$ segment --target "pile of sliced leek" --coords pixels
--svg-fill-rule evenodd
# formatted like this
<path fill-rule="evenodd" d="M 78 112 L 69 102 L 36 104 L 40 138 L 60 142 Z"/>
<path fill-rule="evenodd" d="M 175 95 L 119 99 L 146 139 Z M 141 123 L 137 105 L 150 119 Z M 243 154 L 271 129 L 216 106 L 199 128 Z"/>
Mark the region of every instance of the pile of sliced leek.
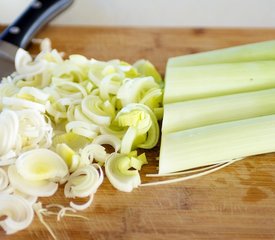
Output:
<path fill-rule="evenodd" d="M 158 122 L 162 117 L 163 80 L 150 61 L 140 60 L 132 65 L 119 60 L 101 61 L 90 59 L 80 55 L 71 55 L 65 60 L 57 50 L 51 50 L 48 40 L 43 40 L 40 54 L 33 59 L 27 51 L 20 49 L 17 53 L 15 62 L 16 72 L 2 80 L 0 88 L 0 216 L 7 216 L 0 221 L 0 225 L 9 235 L 27 227 L 31 224 L 35 212 L 51 233 L 54 234 L 45 222 L 42 217 L 54 213 L 60 217 L 68 215 L 66 211 L 73 212 L 87 208 L 92 203 L 94 195 L 103 181 L 103 166 L 107 177 L 113 186 L 119 190 L 129 192 L 141 184 L 139 172 L 143 164 L 147 163 L 145 154 L 138 154 L 136 149 L 150 149 L 157 144 L 159 137 L 159 129 Z M 63 186 L 65 198 L 88 198 L 87 203 L 80 205 L 71 200 L 70 207 L 56 206 L 61 209 L 58 213 L 50 210 L 51 206 L 42 207 L 37 197 L 53 196 L 60 186 Z"/>

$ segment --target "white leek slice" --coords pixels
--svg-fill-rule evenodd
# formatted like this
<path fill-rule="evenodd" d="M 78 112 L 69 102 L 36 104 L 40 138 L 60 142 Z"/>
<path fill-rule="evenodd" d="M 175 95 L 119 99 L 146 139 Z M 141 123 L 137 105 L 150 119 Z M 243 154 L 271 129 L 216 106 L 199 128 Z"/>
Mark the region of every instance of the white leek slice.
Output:
<path fill-rule="evenodd" d="M 126 78 L 135 78 L 140 76 L 140 72 L 139 74 L 136 68 L 134 67 L 136 66 L 131 65 L 128 63 L 124 61 L 120 61 L 119 68 L 123 71 Z"/>
<path fill-rule="evenodd" d="M 9 109 L 20 110 L 26 108 L 30 109 L 34 109 L 44 113 L 46 109 L 44 105 L 39 103 L 33 102 L 28 100 L 12 97 L 3 97 L 2 99 L 2 103 L 4 107 L 9 107 Z"/>
<path fill-rule="evenodd" d="M 119 127 L 119 126 L 116 125 L 118 124 L 112 124 L 109 126 L 100 126 L 100 133 L 104 135 L 111 135 L 115 136 L 120 139 L 122 139 L 127 130 L 127 129 Z"/>
<path fill-rule="evenodd" d="M 88 117 L 87 118 L 83 112 L 82 113 L 81 107 L 82 106 L 78 105 L 76 107 L 75 105 L 74 111 L 74 115 L 73 113 L 74 120 L 79 121 L 81 121 L 90 123 L 94 124 L 93 123 Z"/>
<path fill-rule="evenodd" d="M 0 226 L 5 230 L 6 234 L 12 234 L 16 232 L 24 229 L 28 227 L 31 223 L 33 219 L 34 215 L 34 213 L 30 203 L 29 203 L 23 198 L 19 196 L 15 195 L 4 194 L 0 194 L 0 216 L 7 216 L 5 220 L 0 221 Z"/>
<path fill-rule="evenodd" d="M 45 108 L 48 114 L 52 116 L 54 119 L 55 123 L 59 123 L 62 120 L 67 118 L 66 110 L 65 108 L 63 109 L 58 109 L 59 104 L 52 104 L 48 101 L 45 106 Z"/>
<path fill-rule="evenodd" d="M 133 67 L 136 68 L 139 73 L 143 76 L 149 76 L 153 77 L 156 82 L 160 84 L 163 84 L 162 78 L 160 74 L 158 72 L 154 66 L 151 62 L 147 60 L 142 59 L 140 60 L 139 60 L 133 64 Z"/>
<path fill-rule="evenodd" d="M 84 87 L 77 83 L 72 82 L 64 80 L 62 80 L 59 78 L 53 78 L 52 83 L 52 85 L 66 91 L 68 94 L 71 93 L 75 93 L 80 92 L 82 95 L 82 97 L 86 97 L 87 95 L 87 93 Z"/>
<path fill-rule="evenodd" d="M 70 206 L 77 210 L 83 210 L 90 206 L 93 200 L 93 196 L 96 191 L 103 181 L 103 173 L 101 167 L 98 165 L 92 164 L 94 165 L 88 165 L 78 169 L 72 174 L 70 176 L 66 185 L 65 184 L 64 192 L 65 196 L 69 198 L 73 198 L 78 197 L 82 198 L 90 196 L 89 201 L 82 205 L 76 204 L 74 202 L 70 202 Z"/>
<path fill-rule="evenodd" d="M 83 81 L 86 77 L 86 75 L 81 66 L 78 66 L 72 62 L 68 60 L 65 61 L 61 63 L 57 65 L 59 66 L 55 68 L 53 72 L 53 76 L 62 78 L 65 80 L 73 82 L 79 82 Z"/>
<path fill-rule="evenodd" d="M 17 114 L 13 111 L 9 110 L 5 110 L 0 113 L 0 140 L 1 138 L 0 147 L 0 160 L 2 156 L 8 153 L 13 149 L 15 148 L 18 135 L 19 127 L 19 120 Z"/>
<path fill-rule="evenodd" d="M 16 71 L 20 74 L 24 76 L 28 76 L 33 75 L 31 76 L 41 73 L 44 69 L 45 67 L 45 63 L 42 61 L 33 62 L 32 59 L 31 55 L 28 52 L 21 48 L 19 48 L 16 53 L 15 60 L 15 65 Z"/>
<path fill-rule="evenodd" d="M 98 134 L 99 130 L 99 127 L 96 125 L 90 122 L 91 123 L 80 121 L 70 121 L 70 122 L 66 124 L 66 132 L 70 132 L 71 131 L 79 135 L 81 135 L 90 139 L 94 139 Z"/>
<path fill-rule="evenodd" d="M 16 158 L 17 154 L 16 155 L 15 151 L 11 151 L 7 153 L 6 154 L 1 156 L 0 159 L 0 166 L 7 166 L 15 163 Z"/>
<path fill-rule="evenodd" d="M 42 114 L 39 111 L 30 109 L 25 109 L 27 110 L 22 110 L 17 112 L 17 114 L 19 118 L 19 133 L 20 137 L 18 138 L 18 142 L 17 144 L 19 148 L 22 148 L 22 150 L 33 149 L 38 147 L 47 148 L 52 144 L 53 129 L 50 123 L 46 117 Z"/>
<path fill-rule="evenodd" d="M 10 97 L 16 94 L 19 90 L 19 89 L 14 83 L 11 78 L 12 77 L 8 77 L 6 81 L 4 81 L 4 78 L 2 81 L 0 85 L 0 97 L 5 97 L 3 96 Z"/>
<path fill-rule="evenodd" d="M 101 184 L 103 180 L 103 173 L 100 166 L 98 165 L 88 165 L 78 169 L 73 173 L 70 176 L 65 186 L 64 191 L 65 196 L 69 198 L 81 197 L 81 198 L 90 196 L 90 195 L 95 193 Z"/>
<path fill-rule="evenodd" d="M 101 82 L 99 88 L 100 93 L 100 97 L 105 100 L 109 99 L 110 98 L 109 94 L 117 94 L 118 91 L 122 83 L 122 80 L 121 75 L 120 75 L 116 73 L 112 73 L 114 74 L 110 74 L 104 77 Z"/>
<path fill-rule="evenodd" d="M 49 96 L 50 95 L 37 88 L 33 87 L 22 87 L 17 94 L 17 97 L 22 98 L 28 100 L 34 101 L 40 103 L 44 103 L 48 100 Z"/>
<path fill-rule="evenodd" d="M 81 160 L 81 164 L 85 164 L 84 165 L 94 162 L 92 161 L 94 160 L 100 163 L 104 163 L 106 161 L 107 155 L 106 151 L 104 147 L 98 144 L 93 143 L 88 145 L 87 146 L 79 151 L 80 152 Z"/>
<path fill-rule="evenodd" d="M 131 169 L 131 161 L 129 157 L 128 156 L 123 154 L 114 153 L 110 155 L 110 157 L 106 160 L 105 165 L 105 171 L 106 175 L 113 186 L 117 189 L 121 191 L 127 192 L 131 192 L 133 189 L 138 187 L 141 183 L 140 177 L 138 171 L 136 170 L 129 170 L 130 167 Z"/>
<path fill-rule="evenodd" d="M 32 196 L 45 197 L 51 196 L 56 192 L 58 188 L 58 184 L 47 180 L 38 180 L 34 181 L 28 180 L 22 177 L 17 171 L 16 167 L 14 165 L 10 165 L 8 170 L 8 174 L 10 181 L 11 186 L 15 189 L 19 190 L 21 192 Z"/>
<path fill-rule="evenodd" d="M 31 150 L 20 155 L 16 162 L 16 167 L 17 171 L 21 176 L 27 180 L 35 181 L 46 180 L 51 180 L 58 181 L 63 178 L 68 174 L 68 167 L 64 161 L 59 155 L 52 151 L 48 149 L 44 149 L 40 148 L 42 149 L 37 149 Z"/>
<path fill-rule="evenodd" d="M 153 88 L 159 88 L 159 86 L 152 77 L 142 77 L 144 78 L 126 79 L 125 79 L 122 85 L 118 91 L 117 94 L 117 98 L 121 100 L 122 106 L 126 106 L 131 103 L 138 103 L 143 97 L 145 93 L 149 90 Z"/>
<path fill-rule="evenodd" d="M 31 205 L 36 203 L 38 198 L 37 196 L 33 196 L 22 192 L 17 189 L 13 189 L 12 193 L 15 195 L 20 196 L 27 200 Z"/>
<path fill-rule="evenodd" d="M 94 122 L 100 125 L 110 125 L 111 121 L 111 116 L 108 115 L 103 109 L 103 105 L 104 103 L 99 97 L 91 95 L 84 98 L 81 105 L 83 113 Z"/>
<path fill-rule="evenodd" d="M 99 135 L 95 138 L 94 139 L 92 143 L 102 145 L 109 145 L 113 147 L 116 153 L 117 152 L 120 150 L 121 146 L 121 140 L 117 137 L 115 135 L 105 134 L 101 134 L 103 135 Z"/>
<path fill-rule="evenodd" d="M 76 210 L 81 211 L 87 209 L 92 203 L 94 198 L 94 194 L 91 194 L 88 201 L 86 203 L 82 204 L 77 204 L 71 201 L 70 204 L 71 207 Z"/>
<path fill-rule="evenodd" d="M 140 138 L 142 139 L 138 141 L 137 142 L 136 147 L 147 149 L 153 148 L 157 143 L 158 142 L 159 134 L 159 127 L 157 119 L 155 115 L 150 108 L 142 104 L 132 103 L 134 104 L 129 104 L 125 107 L 118 113 L 116 118 L 118 118 L 122 115 L 131 113 L 132 112 L 143 112 L 146 114 L 142 115 L 138 115 L 142 118 L 131 119 L 128 121 L 132 121 L 132 123 L 127 125 L 132 125 L 131 127 L 136 129 L 136 136 L 140 136 L 144 135 L 145 139 Z M 133 129 L 129 128 L 128 129 L 127 131 L 131 131 L 129 142 L 133 138 L 135 133 L 134 133 Z M 120 148 L 124 148 L 124 142 L 128 144 L 126 140 L 125 141 L 122 140 L 122 147 Z M 125 153 L 129 152 L 129 147 L 124 149 L 128 149 Z M 150 116 L 150 118 L 147 117 Z"/>
<path fill-rule="evenodd" d="M 8 175 L 7 174 L 5 170 L 1 168 L 0 169 L 0 192 L 7 188 L 7 187 L 9 183 Z"/>
<path fill-rule="evenodd" d="M 148 91 L 139 102 L 140 103 L 146 105 L 152 109 L 153 110 L 162 106 L 162 102 L 163 94 L 161 89 L 159 88 L 153 88 L 149 90 Z"/>

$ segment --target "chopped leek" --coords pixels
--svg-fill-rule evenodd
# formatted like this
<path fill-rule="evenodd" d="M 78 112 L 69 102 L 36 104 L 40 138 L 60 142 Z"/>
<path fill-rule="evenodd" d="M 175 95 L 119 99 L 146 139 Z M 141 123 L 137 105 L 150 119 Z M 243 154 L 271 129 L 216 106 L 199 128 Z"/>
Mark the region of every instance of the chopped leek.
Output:
<path fill-rule="evenodd" d="M 161 117 L 162 106 L 163 84 L 162 79 L 156 69 L 149 61 L 143 60 L 137 62 L 133 65 L 120 60 L 100 61 L 75 54 L 63 59 L 62 54 L 52 49 L 49 39 L 41 40 L 34 40 L 41 45 L 41 52 L 34 58 L 25 50 L 19 49 L 16 55 L 15 63 L 16 71 L 10 76 L 5 77 L 0 85 L 0 166 L 8 166 L 4 169 L 0 168 L 0 215 L 8 215 L 6 220 L 0 222 L 0 226 L 9 234 L 27 227 L 32 222 L 33 210 L 55 239 L 56 236 L 43 219 L 43 215 L 56 214 L 59 221 L 62 216 L 79 216 L 64 213 L 68 210 L 72 211 L 83 210 L 90 206 L 93 201 L 95 193 L 103 181 L 104 174 L 101 167 L 105 167 L 110 179 L 116 179 L 117 172 L 112 172 L 117 163 L 112 161 L 110 156 L 125 155 L 121 152 L 127 152 L 126 161 L 118 161 L 120 173 L 126 176 L 125 183 L 120 183 L 123 191 L 130 191 L 140 184 L 139 172 L 143 164 L 148 163 L 145 154 L 138 155 L 130 150 L 137 148 L 150 148 L 156 145 L 159 137 L 159 128 L 157 120 Z M 38 197 L 52 196 L 58 189 L 59 184 L 65 184 L 64 195 L 69 198 L 82 197 L 88 198 L 87 202 L 80 205 L 70 201 L 70 208 L 61 206 L 58 214 L 43 208 L 37 201 Z M 107 152 L 104 145 L 109 145 L 113 148 L 111 153 Z M 27 209 L 25 202 L 34 208 Z M 10 198 L 11 204 L 7 204 L 6 200 Z M 112 184 L 116 187 L 116 183 L 112 180 Z M 130 135 L 131 141 L 128 141 Z"/>
<path fill-rule="evenodd" d="M 8 217 L 0 221 L 0 226 L 4 229 L 7 234 L 12 234 L 18 231 L 22 230 L 26 228 L 30 225 L 32 221 L 34 216 L 31 204 L 24 199 L 23 197 L 15 195 L 5 194 L 1 194 L 0 197 L 0 216 L 6 216 Z"/>
<path fill-rule="evenodd" d="M 127 192 L 131 192 L 133 189 L 138 187 L 141 183 L 140 177 L 138 171 L 142 165 L 142 164 L 146 163 L 143 158 L 135 158 L 135 161 L 131 160 L 133 157 L 128 156 L 124 154 L 120 154 L 114 153 L 110 155 L 110 157 L 106 160 L 105 167 L 105 171 L 108 178 L 112 185 L 116 188 L 121 191 Z M 131 168 L 135 168 L 132 171 Z M 136 163 L 139 162 L 139 164 Z"/>

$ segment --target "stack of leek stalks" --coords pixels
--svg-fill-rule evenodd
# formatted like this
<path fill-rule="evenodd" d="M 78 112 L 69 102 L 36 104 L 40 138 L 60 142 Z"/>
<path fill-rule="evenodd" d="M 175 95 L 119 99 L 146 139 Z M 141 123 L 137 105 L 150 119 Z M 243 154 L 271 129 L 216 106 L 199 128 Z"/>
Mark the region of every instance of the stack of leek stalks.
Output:
<path fill-rule="evenodd" d="M 162 127 L 162 133 L 159 168 L 159 175 L 166 174 L 201 167 L 226 163 L 249 156 L 275 151 L 275 41 L 267 41 L 189 55 L 171 58 L 168 62 L 165 80 L 164 105 L 164 115 Z"/>

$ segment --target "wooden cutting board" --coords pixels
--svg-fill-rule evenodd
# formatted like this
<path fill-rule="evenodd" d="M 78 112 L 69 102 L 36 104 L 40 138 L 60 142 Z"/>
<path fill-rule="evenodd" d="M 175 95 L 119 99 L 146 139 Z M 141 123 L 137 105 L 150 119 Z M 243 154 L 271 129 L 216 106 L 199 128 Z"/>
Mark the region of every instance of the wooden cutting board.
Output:
<path fill-rule="evenodd" d="M 80 213 L 89 220 L 67 217 L 58 222 L 54 216 L 44 218 L 47 223 L 51 226 L 58 239 L 93 239 L 97 240 L 134 239 L 223 239 L 275 239 L 275 154 L 268 154 L 247 158 L 219 171 L 203 177 L 175 184 L 150 187 L 141 187 L 129 193 L 120 192 L 113 188 L 106 178 L 96 194 L 93 205 L 87 210 Z M 41 38 L 49 37 L 52 41 L 53 47 L 65 52 L 67 55 L 75 53 L 82 54 L 88 57 L 103 60 L 118 58 L 133 63 L 136 59 L 144 58 L 153 62 L 163 75 L 168 57 L 220 48 L 252 42 L 275 39 L 275 29 L 192 29 L 96 28 L 70 27 L 58 27 L 48 26 L 37 36 Z M 7 237 L 2 229 L 0 231 L 0 240 L 12 240 L 53 239 L 45 228 L 36 218 L 28 229 Z M 160 148 L 156 148 L 147 152 L 150 164 L 142 169 L 142 182 L 153 181 L 145 177 L 146 173 L 156 172 L 157 158 Z M 68 204 L 68 200 L 64 198 L 62 189 L 53 197 L 40 199 L 43 204 L 55 203 Z M 30 49 L 34 54 L 38 51 L 37 47 L 31 45 Z"/>

